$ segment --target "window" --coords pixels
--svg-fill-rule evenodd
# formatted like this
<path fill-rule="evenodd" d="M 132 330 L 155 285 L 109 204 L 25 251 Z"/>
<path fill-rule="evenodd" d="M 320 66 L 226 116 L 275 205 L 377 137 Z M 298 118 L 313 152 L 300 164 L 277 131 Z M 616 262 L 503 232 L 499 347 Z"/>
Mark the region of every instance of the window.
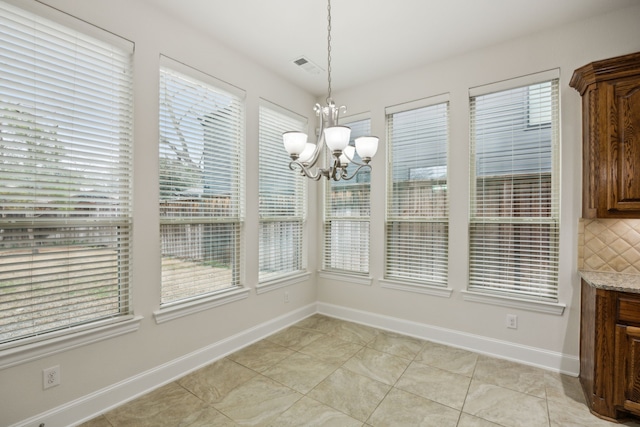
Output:
<path fill-rule="evenodd" d="M 131 318 L 130 293 L 131 262 L 132 106 L 131 44 L 93 28 L 93 32 L 102 36 L 97 39 L 0 2 L 0 175 L 0 344 L 14 345 L 19 340 L 20 345 Z"/>
<path fill-rule="evenodd" d="M 162 57 L 160 73 L 160 157 L 159 196 L 162 267 L 161 306 L 190 300 L 239 286 L 241 261 L 240 242 L 242 224 L 243 188 L 241 169 L 243 154 L 244 118 L 243 95 L 241 91 L 202 73 Z"/>
<path fill-rule="evenodd" d="M 471 167 L 472 171 L 470 229 L 470 290 L 507 295 L 527 299 L 556 302 L 558 293 L 559 187 L 558 164 L 559 147 L 558 126 L 558 79 L 543 81 L 497 90 L 492 86 L 473 89 L 471 95 Z"/>
<path fill-rule="evenodd" d="M 385 278 L 414 281 L 424 284 L 447 287 L 448 236 L 447 154 L 448 150 L 448 101 L 437 98 L 387 109 L 387 133 L 389 165 L 387 190 L 386 253 Z"/>
<path fill-rule="evenodd" d="M 282 133 L 292 130 L 306 131 L 307 123 L 305 119 L 263 100 L 259 112 L 259 214 L 260 218 L 259 235 L 259 282 L 262 283 L 298 272 L 304 268 L 302 242 L 306 197 L 306 179 L 289 168 L 290 159 L 282 144 Z"/>
<path fill-rule="evenodd" d="M 365 275 L 369 273 L 369 240 L 370 218 L 370 170 L 361 170 L 351 181 L 328 181 L 325 190 L 324 252 L 323 263 L 323 270 Z M 351 145 L 355 145 L 355 139 L 361 136 L 370 135 L 370 119 L 362 119 L 343 124 L 351 128 Z M 358 163 L 362 163 L 356 152 L 355 159 Z"/>

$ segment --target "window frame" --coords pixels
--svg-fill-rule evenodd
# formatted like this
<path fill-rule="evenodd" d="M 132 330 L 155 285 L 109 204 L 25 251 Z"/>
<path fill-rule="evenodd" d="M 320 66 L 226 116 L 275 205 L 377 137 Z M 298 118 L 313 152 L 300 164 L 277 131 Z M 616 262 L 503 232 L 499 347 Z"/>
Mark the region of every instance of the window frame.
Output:
<path fill-rule="evenodd" d="M 180 225 L 187 224 L 209 226 L 229 225 L 236 230 L 232 232 L 234 237 L 230 286 L 207 290 L 203 292 L 174 300 L 160 301 L 160 308 L 154 312 L 156 323 L 162 323 L 248 297 L 249 290 L 243 285 L 244 281 L 244 200 L 245 187 L 244 178 L 245 114 L 245 91 L 167 56 L 161 54 L 159 71 L 161 81 L 163 77 L 162 72 L 171 73 L 185 81 L 191 80 L 194 86 L 201 86 L 210 92 L 212 97 L 221 96 L 232 98 L 233 108 L 241 110 L 232 116 L 239 121 L 234 123 L 236 145 L 232 157 L 236 158 L 236 165 L 229 177 L 230 185 L 233 189 L 230 194 L 230 215 L 213 215 L 213 211 L 201 217 L 178 216 L 175 220 L 160 214 L 160 235 L 164 225 L 176 224 Z M 216 130 L 205 123 L 203 132 Z M 207 120 L 196 116 L 191 119 L 202 121 Z M 162 130 L 160 130 L 159 144 L 162 144 Z M 201 140 L 204 148 L 205 140 L 204 134 Z M 160 115 L 162 110 L 162 101 L 160 101 Z M 208 211 L 214 208 L 203 207 Z M 216 180 L 209 184 L 215 186 Z M 206 181 L 204 173 L 201 178 Z M 163 126 L 162 118 L 159 126 Z M 163 173 L 160 168 L 159 177 Z M 158 201 L 162 200 L 161 193 Z M 163 290 L 161 284 L 161 295 Z"/>
<path fill-rule="evenodd" d="M 449 166 L 450 132 L 449 94 L 448 93 L 385 108 L 387 133 L 387 196 L 385 214 L 384 275 L 380 282 L 382 287 L 448 298 L 453 292 L 448 283 L 448 269 L 449 259 L 448 255 L 449 237 L 449 183 L 448 174 Z M 394 195 L 393 190 L 394 186 L 393 169 L 393 140 L 391 124 L 392 116 L 397 113 L 404 113 L 426 108 L 444 108 L 445 118 L 441 120 L 444 128 L 437 128 L 446 134 L 445 147 L 440 148 L 444 153 L 447 171 L 444 177 L 444 182 L 447 187 L 445 196 L 446 212 L 446 217 L 438 217 L 422 214 L 405 217 L 396 215 L 392 212 Z M 444 269 L 444 282 L 438 282 L 425 278 L 404 277 L 389 274 L 389 259 L 390 229 L 395 224 L 413 224 L 417 226 L 433 224 L 444 224 L 446 253 L 444 261 L 439 262 L 440 268 Z M 440 181 L 432 186 L 434 188 L 441 185 Z"/>
<path fill-rule="evenodd" d="M 357 182 L 360 173 L 350 181 L 344 181 L 335 182 L 328 179 L 323 188 L 323 221 L 322 232 L 323 240 L 322 253 L 321 276 L 327 278 L 331 277 L 348 278 L 351 282 L 371 285 L 370 270 L 371 208 L 370 174 L 368 182 Z M 349 227 L 358 223 L 358 228 L 364 224 L 366 229 L 366 233 L 359 232 L 358 247 L 364 246 L 366 253 L 366 262 L 364 270 L 333 267 L 331 261 L 328 257 L 331 253 L 330 248 L 330 242 L 328 238 L 331 234 L 331 227 L 335 221 Z M 334 186 L 352 187 L 357 186 L 363 187 L 366 195 L 368 215 L 357 214 L 353 215 L 337 215 L 331 213 L 332 208 L 331 197 Z M 363 126 L 362 131 L 354 133 L 352 128 L 350 144 L 354 146 L 357 137 L 371 134 L 371 115 L 367 113 L 362 113 L 341 118 L 341 125 L 350 127 Z M 348 205 L 357 208 L 361 207 L 357 205 Z M 356 152 L 356 161 L 360 160 Z"/>
<path fill-rule="evenodd" d="M 279 178 L 275 180 L 279 184 L 286 180 L 285 186 L 293 187 L 295 201 L 290 207 L 293 211 L 290 215 L 273 212 L 273 204 L 263 205 L 260 201 L 258 215 L 259 239 L 258 248 L 259 252 L 258 281 L 255 289 L 258 294 L 307 280 L 310 274 L 307 270 L 306 250 L 304 250 L 307 207 L 307 179 L 297 174 L 288 167 L 290 159 L 282 143 L 282 133 L 293 130 L 298 130 L 306 133 L 308 125 L 308 119 L 265 99 L 259 99 L 258 125 L 259 165 L 259 201 L 268 200 L 269 192 L 263 192 L 262 185 L 272 188 L 275 183 L 268 183 L 276 174 Z M 293 250 L 297 252 L 290 261 L 298 264 L 298 268 L 289 270 L 281 269 L 269 275 L 262 275 L 262 262 L 268 262 L 273 264 L 274 260 L 270 260 L 271 250 L 263 254 L 263 240 L 262 236 L 263 226 L 291 223 L 297 224 L 299 235 L 289 234 L 285 237 L 292 239 L 291 243 Z M 268 179 L 262 181 L 262 174 L 270 175 Z M 277 243 L 271 242 L 272 246 Z"/>
<path fill-rule="evenodd" d="M 559 70 L 556 69 L 469 89 L 470 115 L 470 150 L 469 235 L 469 282 L 466 290 L 462 291 L 464 300 L 498 305 L 560 315 L 564 312 L 565 305 L 559 302 L 559 267 L 560 215 L 560 170 L 559 166 L 560 150 L 560 113 Z M 474 109 L 473 104 L 475 97 L 500 93 L 518 89 L 526 89 L 525 102 L 526 104 L 521 131 L 525 133 L 546 128 L 551 131 L 550 187 L 551 213 L 549 219 L 521 218 L 507 216 L 482 220 L 482 216 L 474 214 L 476 209 L 477 175 L 477 167 L 474 138 Z M 500 224 L 520 224 L 524 225 L 549 224 L 558 230 L 550 244 L 555 246 L 556 259 L 549 262 L 556 265 L 555 282 L 555 298 L 528 297 L 521 293 L 515 293 L 503 290 L 499 292 L 488 288 L 483 289 L 481 285 L 473 285 L 471 272 L 473 263 L 472 226 L 483 223 L 495 225 Z M 556 106 L 552 105 L 552 122 L 531 123 L 531 87 L 556 81 L 555 95 Z M 499 173 L 500 177 L 515 177 L 519 175 Z"/>
<path fill-rule="evenodd" d="M 95 318 L 86 322 L 10 340 L 0 345 L 0 370 L 64 351 L 68 349 L 93 343 L 138 330 L 143 316 L 135 316 L 130 299 L 131 291 L 132 236 L 133 210 L 122 205 L 118 210 L 118 219 L 109 221 L 107 216 L 95 215 L 104 224 L 116 224 L 120 227 L 127 227 L 129 235 L 128 243 L 119 243 L 125 252 L 122 259 L 129 267 L 117 262 L 116 268 L 119 279 L 118 283 L 120 299 L 118 313 L 106 318 Z M 73 35 L 72 39 L 78 38 L 82 40 L 91 39 L 122 51 L 128 59 L 128 72 L 119 75 L 128 75 L 128 84 L 123 87 L 124 100 L 132 114 L 133 106 L 132 79 L 133 81 L 132 56 L 135 45 L 131 42 L 41 3 L 33 2 L 17 6 L 11 2 L 0 5 L 3 9 L 12 11 L 4 16 L 7 20 L 12 13 L 24 17 L 25 22 L 37 22 L 40 29 L 51 28 Z M 133 128 L 131 122 L 126 126 L 130 129 L 119 134 L 118 140 L 128 140 L 129 152 L 133 152 Z M 128 181 L 122 188 L 127 188 L 131 200 L 132 182 L 132 153 L 129 160 L 123 159 L 123 165 L 130 165 L 131 172 L 121 174 Z M 79 222 L 74 220 L 70 223 L 61 223 L 61 228 L 69 228 L 69 224 Z M 128 198 L 123 194 L 122 199 Z"/>

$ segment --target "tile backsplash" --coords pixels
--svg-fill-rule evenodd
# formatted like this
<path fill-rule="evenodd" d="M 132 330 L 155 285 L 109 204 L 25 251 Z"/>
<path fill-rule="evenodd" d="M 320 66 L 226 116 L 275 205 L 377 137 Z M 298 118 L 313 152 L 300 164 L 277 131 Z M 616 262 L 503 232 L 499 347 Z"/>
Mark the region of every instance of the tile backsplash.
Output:
<path fill-rule="evenodd" d="M 640 275 L 640 219 L 580 219 L 578 229 L 578 269 L 590 271 L 615 272 Z"/>

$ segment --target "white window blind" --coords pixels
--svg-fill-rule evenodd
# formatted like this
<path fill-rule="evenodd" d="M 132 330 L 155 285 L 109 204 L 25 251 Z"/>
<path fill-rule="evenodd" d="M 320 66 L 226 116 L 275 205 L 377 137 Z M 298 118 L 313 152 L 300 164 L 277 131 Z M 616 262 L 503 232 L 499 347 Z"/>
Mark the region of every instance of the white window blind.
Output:
<path fill-rule="evenodd" d="M 261 283 L 288 275 L 300 271 L 304 268 L 302 244 L 303 240 L 303 228 L 305 217 L 306 193 L 306 179 L 289 168 L 290 159 L 282 143 L 282 134 L 287 131 L 295 130 L 306 132 L 307 122 L 304 118 L 263 100 L 259 110 L 259 215 L 260 219 L 259 238 L 259 279 Z"/>
<path fill-rule="evenodd" d="M 160 198 L 159 202 L 162 261 L 161 305 L 181 302 L 239 286 L 241 260 L 240 239 L 243 216 L 243 194 L 242 167 L 244 136 L 244 109 L 242 92 L 205 74 L 162 57 L 160 73 Z"/>
<path fill-rule="evenodd" d="M 483 92 L 480 88 L 470 98 L 471 113 L 471 160 L 470 277 L 469 289 L 537 300 L 557 301 L 558 291 L 559 191 L 558 79 L 532 83 L 504 90 Z"/>
<path fill-rule="evenodd" d="M 368 274 L 369 270 L 370 197 L 370 170 L 361 171 L 350 181 L 327 181 L 325 192 L 325 212 L 323 266 L 323 270 L 343 272 L 353 274 Z M 355 139 L 361 136 L 371 135 L 371 119 L 362 119 L 343 124 L 351 128 L 351 138 L 350 145 L 355 145 Z M 362 163 L 356 152 L 355 159 L 358 163 Z"/>
<path fill-rule="evenodd" d="M 132 312 L 130 306 L 132 139 L 132 107 L 131 44 L 122 40 L 115 46 L 4 3 L 0 3 L 0 173 L 0 343 L 33 341 L 95 322 L 122 320 Z"/>
<path fill-rule="evenodd" d="M 447 183 L 448 123 L 448 101 L 438 98 L 424 101 L 424 106 L 409 105 L 387 108 L 388 173 L 387 198 L 385 278 L 415 281 L 419 283 L 437 286 L 447 286 L 448 268 L 448 206 Z"/>

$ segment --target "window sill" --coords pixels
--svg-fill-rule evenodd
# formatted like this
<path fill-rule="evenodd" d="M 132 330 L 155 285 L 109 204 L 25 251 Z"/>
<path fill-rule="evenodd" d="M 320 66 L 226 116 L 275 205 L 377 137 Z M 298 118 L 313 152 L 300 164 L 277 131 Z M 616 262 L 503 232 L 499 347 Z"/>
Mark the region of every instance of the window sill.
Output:
<path fill-rule="evenodd" d="M 16 342 L 8 343 L 0 346 L 0 369 L 6 368 L 55 354 L 63 351 L 137 331 L 143 316 L 129 316 L 124 319 L 110 319 L 48 334 L 48 338 L 38 337 L 31 339 L 25 339 L 23 344 L 16 345 Z"/>
<path fill-rule="evenodd" d="M 156 323 L 159 324 L 196 313 L 229 303 L 247 298 L 249 293 L 249 289 L 244 287 L 240 287 L 237 289 L 233 289 L 221 292 L 213 295 L 191 300 L 166 307 L 161 308 L 153 313 Z"/>
<path fill-rule="evenodd" d="M 308 280 L 311 275 L 309 272 L 304 272 L 300 273 L 297 273 L 293 275 L 284 277 L 266 282 L 256 285 L 256 294 L 261 294 L 275 290 L 284 287 L 303 282 Z"/>
<path fill-rule="evenodd" d="M 355 274 L 351 274 L 331 271 L 322 270 L 317 272 L 320 278 L 340 281 L 358 284 L 368 286 L 372 286 L 372 278 L 367 276 L 363 276 Z"/>
<path fill-rule="evenodd" d="M 436 296 L 446 298 L 450 298 L 454 289 L 447 287 L 406 282 L 402 282 L 385 279 L 380 281 L 381 287 L 384 288 L 418 293 Z"/>
<path fill-rule="evenodd" d="M 463 300 L 474 302 L 496 305 L 500 306 L 520 309 L 537 312 L 562 316 L 567 305 L 560 303 L 553 303 L 541 301 L 526 300 L 507 296 L 489 294 L 467 291 L 462 291 Z"/>

